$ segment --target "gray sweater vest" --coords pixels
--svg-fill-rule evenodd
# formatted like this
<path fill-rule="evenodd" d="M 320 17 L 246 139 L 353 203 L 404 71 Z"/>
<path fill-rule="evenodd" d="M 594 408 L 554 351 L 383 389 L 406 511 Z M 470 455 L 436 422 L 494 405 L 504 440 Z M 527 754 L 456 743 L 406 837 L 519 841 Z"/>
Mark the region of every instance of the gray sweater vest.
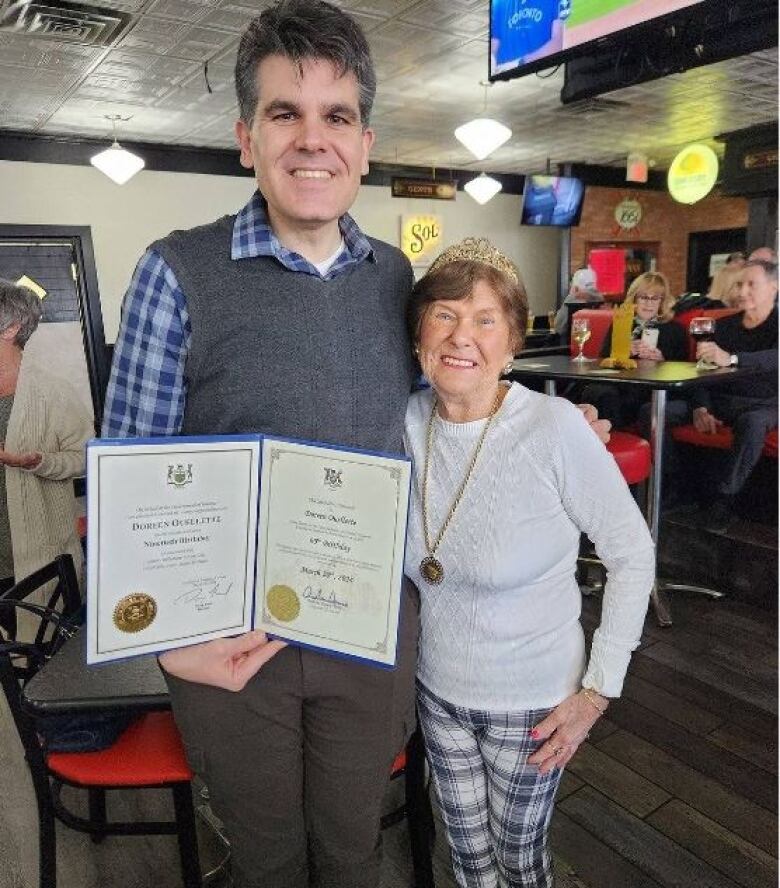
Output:
<path fill-rule="evenodd" d="M 412 379 L 412 364 L 405 324 L 405 311 L 413 280 L 409 263 L 398 249 L 371 239 L 376 261 L 365 260 L 327 282 L 310 274 L 289 271 L 272 257 L 231 260 L 230 253 L 234 216 L 228 216 L 208 225 L 185 231 L 176 231 L 151 245 L 173 269 L 186 299 L 192 333 L 186 366 L 187 393 L 182 434 L 230 434 L 257 432 L 392 452 L 401 451 L 405 410 Z"/>

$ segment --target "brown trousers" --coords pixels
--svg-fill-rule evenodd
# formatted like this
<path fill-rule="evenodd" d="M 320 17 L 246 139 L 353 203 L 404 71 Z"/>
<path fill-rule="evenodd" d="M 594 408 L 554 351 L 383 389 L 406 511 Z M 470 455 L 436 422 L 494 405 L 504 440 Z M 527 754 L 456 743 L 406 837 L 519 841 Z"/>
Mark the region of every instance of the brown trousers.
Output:
<path fill-rule="evenodd" d="M 388 670 L 291 646 L 267 663 L 241 693 L 235 693 L 167 676 L 176 721 L 183 737 L 191 767 L 208 785 L 213 812 L 223 821 L 233 849 L 233 871 L 237 888 L 375 888 L 379 883 L 380 845 L 379 829 L 380 807 L 393 760 L 414 729 L 414 676 L 416 665 L 418 624 L 417 594 L 412 584 L 404 580 L 396 669 Z"/>

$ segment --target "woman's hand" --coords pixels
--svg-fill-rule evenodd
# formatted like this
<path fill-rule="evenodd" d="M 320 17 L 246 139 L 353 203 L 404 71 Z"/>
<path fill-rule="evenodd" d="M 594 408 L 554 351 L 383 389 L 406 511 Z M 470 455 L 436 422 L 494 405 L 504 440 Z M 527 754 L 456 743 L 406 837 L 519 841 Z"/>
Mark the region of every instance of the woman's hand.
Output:
<path fill-rule="evenodd" d="M 637 357 L 642 360 L 648 360 L 658 362 L 663 361 L 664 357 L 661 351 L 657 348 L 640 341 L 636 353 Z"/>
<path fill-rule="evenodd" d="M 286 646 L 286 642 L 275 640 L 269 641 L 263 631 L 253 631 L 233 638 L 220 639 L 164 652 L 157 657 L 166 672 L 188 681 L 214 686 L 233 691 L 240 691 L 259 670 L 268 661 L 280 650 Z"/>
<path fill-rule="evenodd" d="M 24 469 L 32 469 L 38 466 L 42 459 L 42 454 L 37 452 L 23 453 L 13 453 L 2 449 L 3 446 L 0 442 L 0 463 L 6 466 Z"/>
<path fill-rule="evenodd" d="M 572 757 L 581 743 L 585 740 L 591 728 L 601 716 L 593 702 L 589 701 L 581 691 L 565 699 L 544 719 L 531 730 L 531 737 L 547 741 L 527 759 L 529 763 L 539 765 L 540 774 L 545 774 L 557 767 L 562 769 Z M 602 709 L 606 709 L 609 700 L 590 690 L 588 692 Z"/>
<path fill-rule="evenodd" d="M 601 442 L 605 445 L 609 443 L 610 438 L 611 422 L 608 420 L 598 418 L 598 411 L 593 405 L 587 404 L 579 404 L 578 407 L 582 412 L 586 420 Z"/>

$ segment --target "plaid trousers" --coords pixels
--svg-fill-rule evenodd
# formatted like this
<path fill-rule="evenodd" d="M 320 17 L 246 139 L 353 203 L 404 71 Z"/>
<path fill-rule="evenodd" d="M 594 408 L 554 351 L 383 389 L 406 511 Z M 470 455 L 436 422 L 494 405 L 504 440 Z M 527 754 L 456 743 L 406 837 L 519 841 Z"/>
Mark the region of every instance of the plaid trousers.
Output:
<path fill-rule="evenodd" d="M 495 712 L 469 709 L 452 705 L 433 694 L 418 682 L 418 709 L 432 775 L 448 837 L 456 881 L 465 888 L 551 888 L 553 881 L 551 861 L 547 845 L 547 832 L 562 771 L 557 768 L 543 776 L 536 766 L 527 764 L 527 759 L 542 743 L 530 738 L 530 730 L 550 712 L 549 708 L 516 712 Z"/>

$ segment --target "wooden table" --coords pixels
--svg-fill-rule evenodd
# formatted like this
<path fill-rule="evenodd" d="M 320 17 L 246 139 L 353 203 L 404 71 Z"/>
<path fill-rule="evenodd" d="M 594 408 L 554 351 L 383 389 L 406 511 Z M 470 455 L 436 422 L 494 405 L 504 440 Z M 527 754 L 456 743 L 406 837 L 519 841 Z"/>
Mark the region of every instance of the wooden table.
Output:
<path fill-rule="evenodd" d="M 726 368 L 710 371 L 698 370 L 693 362 L 662 362 L 640 361 L 638 368 L 631 370 L 608 370 L 600 368 L 597 361 L 579 363 L 564 355 L 526 357 L 515 360 L 508 377 L 519 381 L 542 378 L 545 382 L 545 393 L 555 395 L 557 381 L 604 382 L 632 386 L 651 390 L 651 440 L 653 459 L 648 488 L 647 520 L 657 552 L 659 535 L 664 431 L 667 392 L 686 394 L 695 386 L 718 386 L 738 375 L 754 372 L 743 368 Z M 673 583 L 656 583 L 651 597 L 660 626 L 669 626 L 672 622 L 670 609 L 662 591 L 691 590 L 716 598 L 722 597 L 722 592 L 702 587 Z"/>

